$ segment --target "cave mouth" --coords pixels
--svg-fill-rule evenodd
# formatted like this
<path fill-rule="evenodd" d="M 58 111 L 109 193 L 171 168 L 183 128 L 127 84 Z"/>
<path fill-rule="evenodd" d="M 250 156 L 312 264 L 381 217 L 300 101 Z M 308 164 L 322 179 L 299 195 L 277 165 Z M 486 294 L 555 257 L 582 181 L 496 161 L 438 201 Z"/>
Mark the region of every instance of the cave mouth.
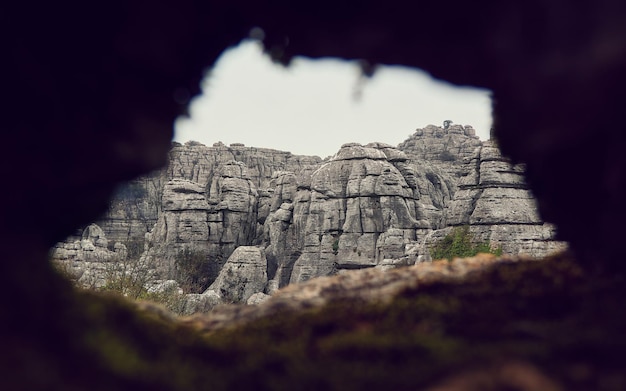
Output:
<path fill-rule="evenodd" d="M 363 76 L 360 62 L 334 58 L 312 59 L 296 56 L 287 68 L 275 63 L 266 55 L 258 41 L 248 39 L 222 53 L 212 69 L 206 73 L 201 85 L 203 93 L 189 102 L 189 116 L 179 117 L 175 124 L 175 142 L 197 141 L 209 146 L 218 142 L 276 149 L 303 155 L 329 156 L 334 154 L 343 143 L 354 142 L 362 143 L 379 142 L 396 145 L 415 129 L 431 124 L 440 126 L 448 120 L 461 124 L 474 126 L 480 139 L 487 140 L 491 126 L 491 94 L 489 90 L 470 87 L 461 87 L 436 79 L 420 69 L 397 66 L 378 66 L 371 78 Z"/>

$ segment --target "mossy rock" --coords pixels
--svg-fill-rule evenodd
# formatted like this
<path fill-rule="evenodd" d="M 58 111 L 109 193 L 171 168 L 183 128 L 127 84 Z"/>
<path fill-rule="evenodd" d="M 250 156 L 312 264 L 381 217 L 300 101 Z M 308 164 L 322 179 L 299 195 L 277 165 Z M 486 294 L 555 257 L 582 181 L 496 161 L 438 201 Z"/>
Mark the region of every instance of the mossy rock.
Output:
<path fill-rule="evenodd" d="M 626 318 L 623 314 L 626 285 L 622 276 L 603 276 L 590 279 L 565 255 L 541 262 L 505 263 L 455 282 L 434 282 L 404 291 L 387 304 L 341 299 L 324 306 L 296 312 L 279 312 L 251 323 L 210 332 L 197 331 L 190 322 L 182 322 L 164 313 L 137 310 L 137 306 L 120 298 L 85 292 L 75 292 L 64 281 L 56 280 L 55 296 L 46 299 L 49 311 L 40 313 L 25 312 L 8 322 L 10 334 L 4 334 L 3 344 L 9 348 L 3 364 L 8 369 L 0 382 L 2 389 L 125 390 L 219 390 L 244 389 L 267 390 L 297 389 L 361 390 L 378 388 L 400 390 L 427 389 L 463 373 L 486 373 L 490 389 L 538 389 L 514 385 L 509 378 L 488 377 L 504 363 L 521 363 L 515 368 L 525 368 L 556 390 L 622 390 L 626 388 L 626 333 Z"/>

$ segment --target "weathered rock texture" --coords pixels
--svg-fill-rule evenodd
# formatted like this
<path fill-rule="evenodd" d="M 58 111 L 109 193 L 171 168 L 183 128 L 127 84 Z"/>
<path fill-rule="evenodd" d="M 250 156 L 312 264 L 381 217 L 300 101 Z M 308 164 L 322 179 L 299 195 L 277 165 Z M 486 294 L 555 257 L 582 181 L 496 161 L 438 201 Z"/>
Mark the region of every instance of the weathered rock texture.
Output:
<path fill-rule="evenodd" d="M 142 242 L 145 234 L 147 253 L 142 257 L 158 266 L 160 271 L 171 278 L 175 273 L 177 258 L 192 255 L 207 258 L 209 281 L 215 279 L 225 261 L 238 246 L 258 242 L 264 220 L 269 210 L 268 202 L 273 189 L 270 184 L 273 173 L 287 168 L 296 174 L 305 176 L 311 170 L 310 166 L 321 161 L 318 157 L 295 156 L 290 153 L 268 149 L 248 148 L 239 143 L 228 147 L 218 142 L 212 147 L 207 147 L 199 143 L 191 142 L 184 145 L 175 144 L 170 152 L 169 165 L 165 169 L 142 182 L 133 182 L 130 190 L 124 187 L 113 203 L 118 206 L 112 211 L 119 214 L 125 210 L 119 206 L 129 203 L 123 196 L 132 190 L 136 195 L 135 204 L 157 204 L 157 223 L 142 232 L 128 228 L 128 232 L 133 231 L 132 240 Z M 151 191 L 150 187 L 158 181 L 165 183 L 160 191 Z M 137 207 L 128 214 L 131 221 Z M 110 220 L 110 215 L 102 220 Z"/>
<path fill-rule="evenodd" d="M 189 255 L 192 251 L 208 257 L 209 237 L 209 230 L 208 221 L 209 205 L 205 197 L 205 189 L 198 184 L 187 180 L 178 179 L 167 182 L 163 190 L 162 207 L 162 212 L 152 230 L 146 234 L 146 250 L 142 256 L 142 260 L 154 266 L 164 278 L 175 276 L 176 264 L 176 259 L 183 254 Z"/>
<path fill-rule="evenodd" d="M 68 240 L 64 242 L 59 242 L 51 251 L 51 258 L 55 260 L 59 268 L 79 286 L 93 289 L 102 287 L 107 283 L 107 278 L 111 278 L 118 268 L 116 264 L 127 261 L 127 250 L 124 244 L 118 242 L 111 247 L 103 230 L 97 224 L 91 224 L 83 230 L 81 238 L 77 240 Z"/>
<path fill-rule="evenodd" d="M 466 162 L 465 175 L 461 177 L 455 195 L 445 208 L 443 224 L 449 228 L 433 232 L 428 238 L 426 247 L 449 233 L 453 227 L 468 225 L 475 239 L 482 242 L 489 242 L 494 248 L 500 247 L 505 254 L 521 254 L 538 257 L 564 249 L 566 244 L 555 240 L 555 230 L 553 226 L 545 223 L 539 216 L 536 203 L 524 179 L 524 171 L 522 165 L 514 165 L 507 159 L 503 157 L 493 141 L 487 141 L 475 151 L 474 155 Z"/>
<path fill-rule="evenodd" d="M 429 259 L 429 248 L 456 226 L 469 225 L 476 240 L 487 241 L 507 253 L 540 256 L 563 247 L 553 240 L 554 229 L 539 219 L 534 201 L 523 179 L 523 169 L 504 159 L 491 141 L 483 143 L 476 138 L 471 127 L 454 125 L 444 128 L 431 125 L 418 130 L 397 148 L 382 143 L 346 144 L 333 157 L 322 162 L 316 157 L 298 157 L 274 150 L 249 148 L 239 145 L 227 147 L 220 143 L 210 148 L 195 142 L 174 146 L 170 154 L 170 165 L 159 173 L 135 182 L 119 194 L 137 194 L 135 205 L 151 205 L 158 200 L 156 223 L 147 234 L 142 262 L 155 268 L 163 279 L 182 279 L 181 261 L 202 264 L 193 272 L 205 274 L 198 293 L 208 287 L 222 271 L 227 259 L 241 246 L 257 246 L 266 264 L 266 274 L 255 274 L 256 292 L 271 293 L 287 284 L 336 273 L 341 270 L 374 267 L 387 269 Z M 249 295 L 228 294 L 226 288 L 212 288 L 229 301 L 246 301 Z M 127 204 L 132 200 L 118 196 L 117 206 Z M 160 190 L 155 183 L 170 178 Z"/>
<path fill-rule="evenodd" d="M 144 236 L 154 225 L 159 215 L 162 211 L 161 207 L 164 187 L 166 180 L 163 170 L 159 170 L 125 183 L 118 188 L 111 201 L 105 217 L 98 220 L 97 224 L 105 231 L 109 240 L 113 242 L 122 242 L 126 244 L 132 257 L 140 254 L 143 249 Z"/>
<path fill-rule="evenodd" d="M 3 318 L 1 389 L 126 390 L 148 389 L 189 390 L 190 375 L 199 389 L 289 388 L 302 382 L 313 387 L 370 389 L 372 384 L 398 389 L 421 389 L 447 383 L 443 378 L 454 372 L 476 370 L 478 363 L 501 362 L 503 357 L 519 357 L 567 390 L 624 390 L 624 298 L 623 223 L 626 219 L 626 172 L 624 124 L 615 118 L 624 109 L 626 85 L 626 3 L 610 0 L 580 2 L 484 1 L 479 4 L 465 1 L 420 3 L 419 24 L 404 2 L 361 2 L 357 5 L 324 0 L 314 2 L 166 1 L 149 3 L 111 0 L 105 8 L 90 2 L 5 2 L 2 13 L 3 93 L 8 98 L 2 106 L 4 153 L 0 155 L 0 176 L 4 183 L 0 225 L 3 242 L 0 304 L 7 316 Z M 363 59 L 363 69 L 370 74 L 378 63 L 420 68 L 451 83 L 491 88 L 495 99 L 496 133 L 504 152 L 527 164 L 528 179 L 544 217 L 558 226 L 561 237 L 570 241 L 582 270 L 557 264 L 500 266 L 480 280 L 411 293 L 395 307 L 378 308 L 356 319 L 350 311 L 354 306 L 328 308 L 328 313 L 357 320 L 347 326 L 342 319 L 306 314 L 299 318 L 277 319 L 272 328 L 250 328 L 208 342 L 182 326 L 133 312 L 121 302 L 75 291 L 53 271 L 47 260 L 48 248 L 103 212 L 116 185 L 164 165 L 175 119 L 190 97 L 198 93 L 202 70 L 214 63 L 222 51 L 246 36 L 254 25 L 264 30 L 264 46 L 274 59 L 287 64 L 294 55 Z M 592 192 L 580 192 L 580 177 L 589 178 Z M 297 333 L 285 333 L 286 325 L 298 325 Z M 273 337 L 264 346 L 258 335 Z M 520 388 L 510 384 L 493 388 Z"/>
<path fill-rule="evenodd" d="M 452 262 L 441 260 L 433 262 L 421 263 L 408 267 L 397 268 L 388 272 L 374 268 L 341 273 L 335 276 L 324 276 L 283 288 L 270 297 L 263 300 L 256 306 L 245 307 L 241 306 L 223 306 L 215 309 L 209 314 L 196 316 L 185 320 L 200 330 L 213 331 L 227 327 L 251 323 L 259 319 L 281 313 L 299 312 L 305 309 L 320 308 L 338 300 L 351 300 L 363 303 L 378 304 L 388 303 L 405 290 L 412 289 L 435 282 L 449 282 L 458 281 L 469 274 L 478 274 L 496 265 L 523 262 L 533 262 L 533 259 L 514 257 L 496 257 L 490 254 L 481 254 L 473 258 L 456 259 Z"/>
<path fill-rule="evenodd" d="M 454 124 L 445 125 L 442 127 L 430 125 L 423 128 L 419 128 L 406 140 L 397 147 L 405 152 L 410 158 L 420 161 L 427 161 L 435 163 L 442 169 L 449 174 L 455 177 L 464 175 L 464 161 L 473 157 L 475 150 L 481 146 L 481 142 L 472 126 L 467 125 L 465 126 Z"/>
<path fill-rule="evenodd" d="M 228 174 L 229 170 L 238 171 L 233 167 L 224 167 L 238 161 L 244 164 L 240 170 L 244 170 L 246 179 L 250 180 L 263 198 L 268 198 L 274 187 L 270 183 L 275 172 L 285 170 L 295 173 L 301 182 L 306 183 L 307 178 L 321 159 L 315 156 L 300 156 L 285 152 L 270 149 L 246 147 L 242 144 L 234 144 L 227 146 L 219 142 L 210 147 L 196 142 L 189 142 L 183 145 L 174 142 L 169 153 L 167 167 L 123 184 L 116 191 L 105 215 L 96 222 L 102 227 L 111 241 L 125 243 L 134 257 L 143 250 L 145 234 L 150 231 L 163 211 L 163 194 L 166 184 L 173 180 L 182 179 L 194 182 L 208 190 L 214 185 L 212 201 L 220 202 L 220 184 L 213 183 L 215 178 Z M 267 214 L 267 208 L 264 202 L 258 202 L 260 210 L 258 216 L 261 225 Z M 242 175 L 233 172 L 232 175 Z"/>
<path fill-rule="evenodd" d="M 407 159 L 400 152 L 389 147 L 381 149 L 355 144 L 345 144 L 330 162 L 324 164 L 312 175 L 310 191 L 305 195 L 309 199 L 308 210 L 303 211 L 302 221 L 304 225 L 302 254 L 295 263 L 290 282 L 303 281 L 313 277 L 334 273 L 338 269 L 373 267 L 385 258 L 404 256 L 404 244 L 416 240 L 417 232 L 431 227 L 420 204 L 415 198 L 416 184 L 412 180 L 412 188 L 407 182 L 402 173 L 392 162 L 404 163 Z M 385 149 L 396 152 L 391 161 L 385 153 Z"/>
<path fill-rule="evenodd" d="M 227 302 L 246 303 L 251 296 L 257 293 L 261 293 L 266 289 L 267 275 L 267 261 L 263 250 L 254 246 L 239 246 L 228 259 L 217 278 L 207 290 L 215 292 Z"/>

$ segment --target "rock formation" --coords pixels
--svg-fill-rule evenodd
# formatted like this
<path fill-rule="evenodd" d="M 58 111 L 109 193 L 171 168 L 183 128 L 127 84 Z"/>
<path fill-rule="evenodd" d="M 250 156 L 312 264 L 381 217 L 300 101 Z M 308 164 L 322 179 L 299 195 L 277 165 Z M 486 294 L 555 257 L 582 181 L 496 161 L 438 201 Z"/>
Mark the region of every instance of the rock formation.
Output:
<path fill-rule="evenodd" d="M 142 256 L 142 260 L 152 265 L 157 270 L 163 278 L 175 277 L 176 266 L 176 259 L 184 254 L 189 256 L 192 252 L 204 256 L 208 256 L 209 238 L 209 228 L 208 223 L 209 205 L 205 197 L 205 189 L 198 184 L 187 180 L 177 179 L 166 183 L 163 191 L 162 212 L 152 230 L 146 234 L 145 252 Z"/>
<path fill-rule="evenodd" d="M 322 162 L 313 157 L 300 157 L 268 149 L 247 148 L 242 145 L 226 147 L 220 142 L 209 148 L 195 142 L 173 146 L 169 166 L 159 173 L 137 181 L 120 195 L 133 191 L 138 197 L 134 205 L 150 205 L 159 200 L 157 221 L 145 237 L 145 250 L 141 258 L 143 264 L 150 265 L 161 279 L 175 279 L 198 293 L 209 287 L 226 301 L 246 301 L 252 293 L 271 293 L 288 284 L 349 269 L 376 267 L 387 269 L 430 259 L 429 248 L 457 226 L 469 225 L 474 238 L 500 248 L 507 254 L 543 255 L 564 247 L 553 240 L 554 230 L 539 218 L 534 201 L 523 179 L 523 167 L 513 165 L 502 157 L 492 142 L 479 142 L 470 126 L 451 125 L 446 128 L 431 125 L 418 130 L 397 148 L 381 143 L 343 145 L 336 155 Z M 264 274 L 250 272 L 256 280 L 218 277 L 239 247 L 263 253 Z M 151 186 L 170 177 L 162 188 L 147 189 L 138 185 Z M 200 273 L 201 277 L 193 277 L 193 288 L 180 280 L 189 280 L 189 273 Z M 243 286 L 236 289 L 235 279 L 255 287 L 253 292 Z M 131 201 L 118 197 L 117 206 Z M 238 255 L 232 262 L 243 267 Z M 234 293 L 238 289 L 246 290 L 246 295 Z"/>
<path fill-rule="evenodd" d="M 268 191 L 274 187 L 270 183 L 275 172 L 285 170 L 306 177 L 321 160 L 319 157 L 294 155 L 290 153 L 271 149 L 246 147 L 240 143 L 227 146 L 219 142 L 210 147 L 192 141 L 182 145 L 174 142 L 169 152 L 167 167 L 122 185 L 115 194 L 106 215 L 97 222 L 106 232 L 110 240 L 143 245 L 145 233 L 152 229 L 162 211 L 162 202 L 164 187 L 169 181 L 181 179 L 193 182 L 204 188 L 210 188 L 216 176 L 220 177 L 230 162 L 239 162 L 245 164 L 245 175 L 261 193 L 261 197 L 269 197 Z M 262 209 L 259 214 L 261 225 L 264 214 Z M 258 206 L 262 208 L 262 201 Z"/>
<path fill-rule="evenodd" d="M 97 223 L 106 233 L 109 240 L 115 242 L 121 242 L 125 243 L 132 257 L 142 252 L 145 233 L 152 229 L 159 215 L 162 211 L 161 207 L 164 187 L 166 180 L 163 170 L 159 170 L 125 183 L 118 187 L 110 203 L 104 218 L 99 219 Z"/>
<path fill-rule="evenodd" d="M 161 212 L 154 227 L 146 236 L 146 252 L 142 258 L 159 265 L 159 271 L 169 278 L 174 277 L 177 259 L 191 255 L 206 258 L 208 283 L 215 279 L 226 260 L 238 246 L 252 244 L 258 241 L 263 230 L 262 226 L 270 209 L 270 196 L 275 189 L 257 190 L 257 183 L 263 186 L 273 186 L 271 176 L 275 167 L 291 167 L 297 173 L 305 172 L 309 161 L 316 161 L 320 159 L 301 157 L 304 163 L 300 166 L 300 159 L 288 153 L 237 146 L 235 151 L 220 144 L 211 148 L 193 142 L 183 146 L 175 146 L 171 152 L 171 163 L 167 170 L 169 181 L 163 186 Z M 244 160 L 253 165 L 252 176 Z M 225 160 L 236 155 L 240 160 Z"/>
<path fill-rule="evenodd" d="M 3 349 L 1 389 L 126 390 L 147 389 L 186 390 L 192 381 L 199 389 L 286 389 L 301 384 L 319 388 L 371 389 L 373 385 L 394 389 L 436 389 L 467 386 L 479 389 L 486 382 L 495 389 L 622 390 L 625 383 L 624 337 L 623 226 L 626 215 L 626 173 L 624 124 L 615 119 L 625 105 L 626 6 L 620 1 L 567 2 L 485 1 L 430 2 L 421 4 L 419 18 L 401 2 L 363 2 L 338 6 L 337 1 L 297 2 L 235 2 L 156 2 L 111 1 L 103 8 L 92 3 L 10 2 L 3 9 L 3 92 L 8 98 L 2 108 L 4 153 L 0 155 L 0 173 L 4 184 L 0 223 L 3 244 L 1 305 L 6 314 L 0 339 Z M 358 302 L 326 306 L 323 312 L 302 312 L 299 317 L 268 317 L 252 327 L 231 330 L 208 338 L 160 313 L 139 313 L 120 300 L 76 291 L 53 271 L 47 260 L 48 248 L 103 212 L 116 185 L 164 165 L 174 122 L 191 96 L 197 95 L 202 71 L 215 62 L 222 51 L 248 35 L 252 27 L 263 32 L 265 50 L 285 65 L 295 56 L 360 59 L 364 73 L 371 74 L 378 63 L 420 68 L 452 83 L 493 89 L 496 133 L 504 153 L 526 164 L 528 182 L 539 201 L 542 217 L 556 224 L 563 239 L 570 240 L 575 259 L 498 266 L 481 278 L 417 288 L 389 306 L 359 307 Z M 592 192 L 580 191 L 580 178 L 588 178 Z M 540 379 L 521 385 L 519 379 Z"/>
<path fill-rule="evenodd" d="M 225 302 L 246 303 L 255 293 L 261 293 L 265 290 L 267 281 L 267 261 L 263 250 L 254 246 L 239 246 L 232 254 L 222 268 L 217 278 L 208 289 L 208 291 L 215 291 Z"/>
<path fill-rule="evenodd" d="M 412 188 L 402 174 L 387 157 L 384 150 L 355 144 L 345 144 L 331 160 L 323 165 L 312 175 L 310 192 L 305 196 L 309 199 L 308 210 L 304 211 L 302 221 L 304 225 L 302 254 L 295 263 L 290 282 L 303 281 L 313 277 L 331 274 L 340 269 L 371 267 L 377 265 L 381 260 L 393 256 L 403 256 L 404 244 L 416 240 L 417 233 L 431 227 L 420 204 L 415 198 L 415 181 Z M 404 158 L 396 161 L 403 162 L 408 159 Z M 402 154 L 396 150 L 396 155 Z"/>
<path fill-rule="evenodd" d="M 536 203 L 524 179 L 524 168 L 520 165 L 514 165 L 507 159 L 503 157 L 493 141 L 486 141 L 466 163 L 465 174 L 459 181 L 458 189 L 444 211 L 444 226 L 450 227 L 432 233 L 427 239 L 426 247 L 449 233 L 452 227 L 468 225 L 475 239 L 482 242 L 488 242 L 494 247 L 500 247 L 505 254 L 521 254 L 538 257 L 565 249 L 565 244 L 555 240 L 555 230 L 553 226 L 544 222 L 539 216 Z"/>
<path fill-rule="evenodd" d="M 83 230 L 81 238 L 77 240 L 70 239 L 59 243 L 52 249 L 50 255 L 57 263 L 62 272 L 69 277 L 79 286 L 92 289 L 104 287 L 109 276 L 117 270 L 116 264 L 127 261 L 127 250 L 125 245 L 121 243 L 115 243 L 109 250 L 109 243 L 103 230 L 97 224 L 91 224 Z"/>
<path fill-rule="evenodd" d="M 412 159 L 419 161 L 426 161 L 435 163 L 446 172 L 454 177 L 458 177 L 465 174 L 463 164 L 464 160 L 472 158 L 475 152 L 475 149 L 481 147 L 481 140 L 476 136 L 474 128 L 468 125 L 464 126 L 456 124 L 451 124 L 446 122 L 443 127 L 430 125 L 423 128 L 419 128 L 406 140 L 397 147 L 406 153 Z"/>

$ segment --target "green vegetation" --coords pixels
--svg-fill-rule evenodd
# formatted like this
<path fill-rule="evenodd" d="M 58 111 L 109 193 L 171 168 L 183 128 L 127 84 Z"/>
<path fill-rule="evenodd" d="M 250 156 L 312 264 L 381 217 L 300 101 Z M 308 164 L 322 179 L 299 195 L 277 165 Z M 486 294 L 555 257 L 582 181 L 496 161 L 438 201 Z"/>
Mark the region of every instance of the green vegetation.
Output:
<path fill-rule="evenodd" d="M 182 313 L 184 306 L 184 296 L 179 293 L 177 288 L 173 287 L 160 291 L 149 291 L 146 284 L 152 279 L 152 271 L 137 259 L 128 259 L 123 261 L 108 263 L 105 272 L 105 284 L 100 288 L 91 288 L 96 290 L 113 293 L 127 298 L 133 300 L 149 301 L 160 304 L 169 310 L 178 314 Z"/>
<path fill-rule="evenodd" d="M 469 257 L 474 256 L 479 253 L 489 253 L 498 256 L 502 255 L 502 247 L 492 248 L 489 242 L 477 242 L 473 237 L 469 230 L 469 226 L 463 226 L 461 227 L 456 227 L 438 243 L 431 247 L 430 251 L 432 259 L 446 259 L 451 260 L 456 257 Z"/>
<path fill-rule="evenodd" d="M 332 246 L 333 254 L 336 255 L 338 254 L 339 244 L 339 239 L 337 238 L 334 239 Z"/>

